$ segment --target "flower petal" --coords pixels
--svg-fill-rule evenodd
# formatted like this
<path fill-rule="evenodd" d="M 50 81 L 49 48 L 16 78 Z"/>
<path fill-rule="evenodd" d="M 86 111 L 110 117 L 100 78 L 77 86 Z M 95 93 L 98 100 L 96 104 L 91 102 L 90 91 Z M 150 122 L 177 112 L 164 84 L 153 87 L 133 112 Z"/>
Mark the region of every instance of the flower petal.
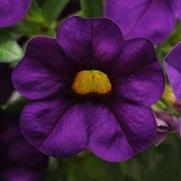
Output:
<path fill-rule="evenodd" d="M 105 107 L 97 107 L 94 111 L 94 118 L 95 122 L 92 126 L 89 146 L 92 151 L 98 156 L 103 159 L 116 162 L 120 161 L 124 161 L 130 158 L 149 147 L 156 133 L 156 123 L 153 115 L 150 109 L 142 106 L 125 104 L 115 104 L 110 109 Z"/>
<path fill-rule="evenodd" d="M 90 131 L 91 133 L 89 143 L 89 147 L 92 152 L 99 157 L 105 160 L 109 161 L 118 162 L 126 160 L 135 155 L 135 154 L 128 142 L 128 141 L 122 129 L 117 120 L 113 114 L 110 109 L 103 106 L 98 106 L 100 107 L 96 107 L 93 111 L 91 111 L 94 116 L 94 122 Z"/>
<path fill-rule="evenodd" d="M 12 77 L 14 86 L 18 92 L 27 98 L 32 100 L 36 99 L 40 99 L 54 94 L 63 89 L 65 84 L 64 85 L 66 73 L 66 60 L 61 50 L 54 39 L 43 37 L 36 37 L 31 40 L 28 45 L 26 54 L 22 61 L 18 64 L 13 73 Z"/>
<path fill-rule="evenodd" d="M 91 103 L 81 103 L 70 105 L 71 104 L 65 105 L 65 101 L 57 100 L 48 100 L 47 102 L 43 101 L 36 101 L 25 107 L 21 117 L 21 125 L 23 133 L 27 140 L 44 153 L 51 156 L 67 156 L 78 153 L 84 149 L 88 148 L 100 158 L 111 161 L 121 161 L 126 160 L 147 148 L 152 140 L 153 135 L 156 131 L 155 122 L 154 118 L 149 108 L 139 106 L 121 105 L 115 112 L 105 106 Z M 117 118 L 122 118 L 121 121 Z M 133 117 L 136 113 L 137 116 Z M 126 113 L 132 113 L 130 115 Z"/>
<path fill-rule="evenodd" d="M 80 65 L 85 64 L 83 65 L 89 66 L 93 62 L 97 60 L 104 64 L 105 63 L 111 61 L 114 57 L 118 55 L 121 49 L 123 41 L 123 37 L 120 29 L 115 23 L 110 20 L 105 18 L 89 19 L 85 19 L 78 17 L 71 17 L 62 24 L 59 29 L 57 36 L 57 40 L 59 44 L 64 50 L 67 55 L 75 62 Z"/>
<path fill-rule="evenodd" d="M 131 39 L 126 42 L 118 60 L 113 64 L 112 68 L 113 76 L 118 77 L 114 82 L 115 91 L 116 91 L 118 95 L 137 102 L 146 104 L 147 105 L 151 105 L 157 101 L 161 96 L 163 92 L 164 88 L 164 75 L 160 65 L 154 51 L 153 45 L 149 41 L 145 39 L 138 38 L 136 39 Z M 153 92 L 150 94 L 150 90 Z"/>
<path fill-rule="evenodd" d="M 173 0 L 173 11 L 174 11 L 177 18 L 181 19 L 181 4 L 180 0 Z"/>
<path fill-rule="evenodd" d="M 132 104 L 125 102 L 119 103 L 119 100 L 116 104 L 112 104 L 112 110 L 122 128 L 124 132 L 127 136 L 127 138 L 133 150 L 137 153 L 142 151 L 149 147 L 152 143 L 152 142 L 156 135 L 156 121 L 154 115 L 152 111 L 149 107 L 137 104 Z"/>
<path fill-rule="evenodd" d="M 15 24 L 23 18 L 28 10 L 31 3 L 31 0 L 15 0 L 17 1 L 9 0 L 1 0 L 0 7 L 0 27 L 6 27 L 11 26 Z"/>
<path fill-rule="evenodd" d="M 21 125 L 23 133 L 27 140 L 40 150 L 42 152 L 48 155 L 55 156 L 66 156 L 77 153 L 81 151 L 85 148 L 87 142 L 86 139 L 86 134 L 84 120 L 84 116 L 81 110 L 83 110 L 79 106 L 73 105 L 72 106 L 63 99 L 52 99 L 54 100 L 41 101 L 37 101 L 33 102 L 26 106 L 22 114 L 21 119 Z"/>
<path fill-rule="evenodd" d="M 168 3 L 168 1 L 160 0 L 162 1 L 146 0 L 106 0 L 105 5 L 105 15 L 115 20 L 120 26 L 126 38 L 143 37 L 145 37 L 151 39 L 154 43 L 159 44 L 165 40 L 173 30 L 176 20 L 175 16 L 172 10 L 172 3 Z"/>
<path fill-rule="evenodd" d="M 166 68 L 169 80 L 172 87 L 174 93 L 176 97 L 180 102 L 181 100 L 181 52 L 181 43 L 178 43 L 167 56 L 165 59 L 166 60 L 165 63 Z"/>

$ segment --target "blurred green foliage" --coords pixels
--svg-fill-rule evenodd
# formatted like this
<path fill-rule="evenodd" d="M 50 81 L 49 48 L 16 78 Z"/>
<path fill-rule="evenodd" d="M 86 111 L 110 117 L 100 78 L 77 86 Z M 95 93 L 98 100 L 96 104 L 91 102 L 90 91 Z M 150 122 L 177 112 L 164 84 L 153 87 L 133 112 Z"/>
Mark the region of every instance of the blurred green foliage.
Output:
<path fill-rule="evenodd" d="M 47 173 L 46 181 L 172 181 L 181 181 L 181 142 L 176 134 L 169 135 L 169 139 L 158 147 L 153 147 L 145 152 L 130 160 L 122 163 L 111 163 L 100 160 L 91 154 L 86 152 L 74 157 L 62 159 L 51 158 L 49 162 L 49 166 Z M 27 15 L 22 22 L 13 27 L 4 29 L 0 31 L 1 40 L 0 41 L 0 62 L 7 62 L 14 66 L 18 62 L 23 55 L 24 48 L 31 37 L 37 35 L 48 35 L 54 37 L 58 26 L 66 17 L 73 15 L 80 15 L 88 17 L 92 17 L 103 16 L 103 0 L 33 0 L 32 5 Z M 175 30 L 168 40 L 161 45 L 156 47 L 157 53 L 163 63 L 164 58 L 169 51 L 177 42 L 181 40 L 181 23 L 178 22 Z M 21 109 L 26 101 L 21 98 L 9 104 L 9 111 L 17 111 Z"/>
<path fill-rule="evenodd" d="M 11 35 L 12 34 L 4 30 L 0 30 L 0 38 L 1 36 L 0 41 L 0 63 L 13 63 L 22 58 L 23 54 L 23 52 L 21 48 L 16 41 L 16 39 Z"/>
<path fill-rule="evenodd" d="M 51 158 L 47 174 L 47 181 L 172 181 L 181 181 L 181 173 L 180 169 L 181 161 L 181 143 L 177 136 L 174 134 L 169 136 L 168 140 L 159 146 L 157 147 L 153 147 L 148 150 L 129 160 L 121 163 L 112 163 L 106 162 L 97 158 L 89 153 L 83 153 L 80 155 L 75 157 L 63 159 L 59 159 Z"/>
<path fill-rule="evenodd" d="M 81 6 L 82 12 L 83 10 L 83 15 L 87 17 L 96 17 L 103 16 L 103 0 L 80 0 Z"/>

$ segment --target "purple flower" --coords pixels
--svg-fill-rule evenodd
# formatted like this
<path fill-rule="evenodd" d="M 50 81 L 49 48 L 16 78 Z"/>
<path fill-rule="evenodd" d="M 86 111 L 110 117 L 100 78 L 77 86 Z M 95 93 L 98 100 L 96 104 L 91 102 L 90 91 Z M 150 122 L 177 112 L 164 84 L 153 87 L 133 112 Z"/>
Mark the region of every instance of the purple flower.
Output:
<path fill-rule="evenodd" d="M 19 125 L 18 116 L 7 113 L 1 111 L 0 114 L 1 125 L 0 130 L 0 164 L 0 180 L 3 181 L 39 181 L 43 180 L 45 174 L 45 170 L 47 166 L 47 157 L 33 148 L 30 144 L 26 142 L 22 135 L 20 131 Z"/>
<path fill-rule="evenodd" d="M 58 31 L 56 39 L 45 37 L 38 37 L 34 38 L 29 42 L 25 56 L 22 61 L 18 64 L 13 73 L 13 82 L 16 90 L 31 101 L 24 109 L 21 116 L 21 126 L 23 133 L 27 140 L 45 154 L 53 156 L 67 156 L 81 152 L 82 150 L 89 149 L 100 158 L 111 161 L 121 161 L 126 160 L 149 147 L 156 133 L 156 122 L 150 106 L 159 99 L 163 91 L 164 83 L 164 79 L 162 71 L 154 52 L 153 44 L 149 40 L 140 38 L 132 39 L 125 41 L 118 26 L 110 20 L 106 18 L 90 19 L 89 20 L 78 17 L 72 17 L 63 22 Z"/>
<path fill-rule="evenodd" d="M 177 100 L 180 102 L 181 102 L 181 70 L 181 43 L 178 43 L 171 51 L 167 56 L 165 59 L 165 65 L 169 80 L 173 91 L 175 95 Z"/>
<path fill-rule="evenodd" d="M 11 26 L 15 24 L 22 19 L 28 10 L 31 3 L 31 0 L 1 0 L 0 5 L 0 27 L 6 27 Z"/>
<path fill-rule="evenodd" d="M 141 37 L 145 37 L 151 39 L 154 43 L 159 44 L 161 43 L 170 35 L 174 28 L 176 22 L 176 18 L 181 18 L 181 0 L 105 0 L 105 14 L 106 16 L 114 19 L 120 26 L 126 38 Z"/>

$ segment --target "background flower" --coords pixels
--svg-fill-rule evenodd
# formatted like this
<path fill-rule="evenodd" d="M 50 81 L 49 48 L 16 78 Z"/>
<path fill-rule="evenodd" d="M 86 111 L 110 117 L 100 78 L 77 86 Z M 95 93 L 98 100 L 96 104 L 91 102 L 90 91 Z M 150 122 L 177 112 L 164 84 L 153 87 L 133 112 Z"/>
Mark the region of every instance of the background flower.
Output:
<path fill-rule="evenodd" d="M 179 102 L 181 102 L 181 70 L 181 43 L 178 43 L 170 52 L 166 57 L 165 60 L 165 65 L 169 80 L 173 91 L 175 95 Z"/>
<path fill-rule="evenodd" d="M 31 3 L 31 0 L 15 0 L 17 1 L 11 0 L 1 0 L 0 7 L 0 27 L 6 27 L 11 26 L 15 24 L 23 18 L 28 10 L 29 7 Z"/>
<path fill-rule="evenodd" d="M 162 43 L 172 32 L 176 23 L 176 18 L 181 18 L 181 4 L 180 0 L 155 0 L 157 1 L 151 0 L 105 0 L 105 16 L 109 17 L 115 20 L 120 26 L 122 30 L 124 35 L 126 38 L 141 37 L 149 38 L 151 40 L 156 44 Z"/>
<path fill-rule="evenodd" d="M 0 129 L 0 164 L 0 180 L 3 181 L 40 181 L 44 180 L 46 172 L 45 172 L 47 165 L 48 158 L 44 155 L 33 148 L 30 144 L 26 142 L 21 133 L 19 125 L 19 117 L 16 115 L 2 111 L 1 110 L 0 115 L 1 126 Z"/>

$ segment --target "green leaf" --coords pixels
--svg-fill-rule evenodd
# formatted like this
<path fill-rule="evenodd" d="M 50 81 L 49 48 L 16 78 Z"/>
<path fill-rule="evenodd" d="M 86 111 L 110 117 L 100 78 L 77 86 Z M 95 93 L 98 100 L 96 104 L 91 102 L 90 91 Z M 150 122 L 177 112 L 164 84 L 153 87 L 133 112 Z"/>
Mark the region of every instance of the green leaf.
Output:
<path fill-rule="evenodd" d="M 47 0 L 44 4 L 42 9 L 42 13 L 47 23 L 51 23 L 56 20 L 62 11 L 68 3 L 71 0 Z"/>
<path fill-rule="evenodd" d="M 23 52 L 21 48 L 16 41 L 9 32 L 2 30 L 0 30 L 0 62 L 10 63 L 14 63 L 13 64 L 18 60 L 22 58 L 23 54 Z"/>
<path fill-rule="evenodd" d="M 81 6 L 81 8 L 84 14 L 84 16 L 91 17 L 96 17 L 103 16 L 103 0 L 80 0 Z"/>
<path fill-rule="evenodd" d="M 31 6 L 30 10 L 29 10 L 27 15 L 25 19 L 27 21 L 33 22 L 36 23 L 40 25 L 45 25 L 45 22 L 44 17 L 43 17 L 41 8 L 38 4 L 36 0 L 33 0 Z"/>

